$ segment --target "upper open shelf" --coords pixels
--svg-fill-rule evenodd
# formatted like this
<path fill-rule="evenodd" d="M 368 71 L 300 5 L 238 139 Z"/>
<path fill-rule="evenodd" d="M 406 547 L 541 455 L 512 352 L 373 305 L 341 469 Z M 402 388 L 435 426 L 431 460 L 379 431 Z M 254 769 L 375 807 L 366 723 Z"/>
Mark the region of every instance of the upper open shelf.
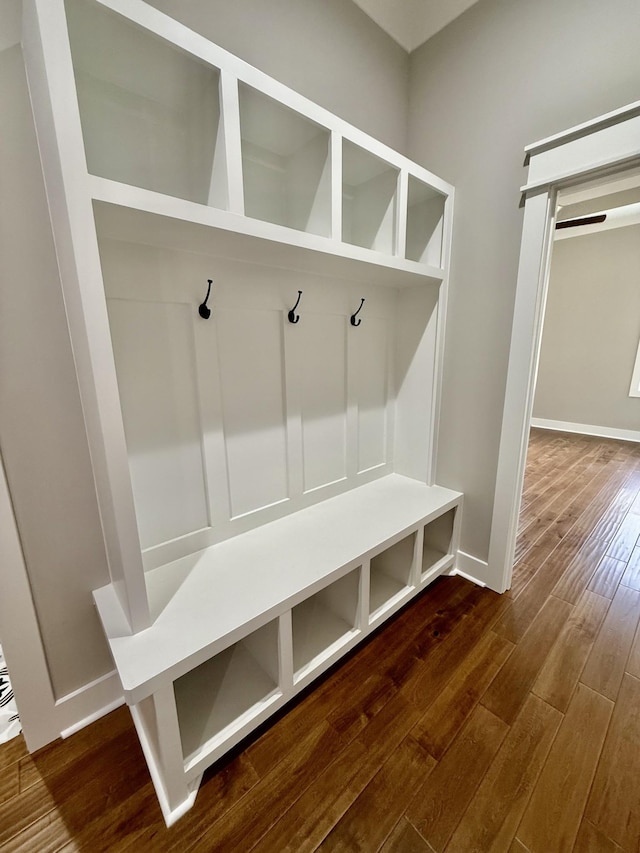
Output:
<path fill-rule="evenodd" d="M 408 181 L 408 195 L 406 237 L 406 258 L 415 261 L 437 267 L 443 267 L 442 251 L 443 245 L 444 211 L 446 196 L 410 174 Z"/>
<path fill-rule="evenodd" d="M 92 197 L 192 222 L 275 241 L 287 246 L 340 255 L 433 278 L 442 278 L 444 210 L 453 188 L 424 169 L 139 0 L 64 0 L 87 168 L 93 178 Z"/>
<path fill-rule="evenodd" d="M 396 254 L 397 198 L 399 169 L 345 139 L 343 145 L 342 216 L 342 238 L 345 242 L 391 255 Z"/>
<path fill-rule="evenodd" d="M 240 84 L 239 93 L 243 183 L 245 215 L 298 230 L 325 236 L 331 236 L 331 189 L 330 132 L 296 112 L 263 95 L 254 88 Z"/>
<path fill-rule="evenodd" d="M 220 164 L 215 161 L 222 153 L 217 143 L 220 118 L 219 71 L 107 8 L 86 0 L 66 0 L 69 34 L 88 171 L 92 174 L 202 204 L 226 207 L 226 194 L 222 181 L 213 181 Z"/>

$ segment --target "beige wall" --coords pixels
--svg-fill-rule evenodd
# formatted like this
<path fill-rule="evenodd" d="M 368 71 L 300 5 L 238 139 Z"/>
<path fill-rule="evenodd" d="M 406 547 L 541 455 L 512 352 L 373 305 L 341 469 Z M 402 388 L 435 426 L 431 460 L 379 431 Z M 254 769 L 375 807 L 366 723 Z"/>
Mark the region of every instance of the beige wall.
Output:
<path fill-rule="evenodd" d="M 20 47 L 11 45 L 18 33 L 17 1 L 0 0 L 0 163 L 0 442 L 55 695 L 60 697 L 96 679 L 113 668 L 91 599 L 91 591 L 109 580 L 77 384 L 59 280 Z M 404 147 L 406 127 L 408 55 L 349 2 L 338 0 L 238 0 L 234 2 L 158 2 L 157 6 L 180 12 L 190 25 L 257 66 L 395 147 Z"/>
<path fill-rule="evenodd" d="M 640 335 L 640 226 L 636 225 L 558 241 L 554 246 L 533 417 L 588 425 L 640 431 L 640 398 L 627 396 Z"/>
<path fill-rule="evenodd" d="M 487 560 L 522 221 L 519 187 L 526 181 L 522 148 L 527 144 L 638 99 L 640 88 L 640 4 L 635 0 L 535 0 L 481 0 L 411 56 L 408 154 L 456 186 L 449 327 L 445 363 L 445 382 L 440 439 L 439 482 L 466 492 L 461 548 L 476 557 Z"/>

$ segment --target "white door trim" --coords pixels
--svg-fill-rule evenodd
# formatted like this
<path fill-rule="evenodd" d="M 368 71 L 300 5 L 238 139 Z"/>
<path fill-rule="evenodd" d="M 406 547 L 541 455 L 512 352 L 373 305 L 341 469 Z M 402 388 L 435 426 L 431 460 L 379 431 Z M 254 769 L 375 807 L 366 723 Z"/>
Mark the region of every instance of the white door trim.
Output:
<path fill-rule="evenodd" d="M 640 101 L 609 114 L 527 147 L 529 169 L 527 185 L 522 189 L 525 197 L 523 228 L 498 464 L 489 553 L 488 585 L 501 592 L 510 588 L 518 517 L 520 505 L 547 290 L 557 190 L 609 173 L 614 173 L 640 164 Z"/>

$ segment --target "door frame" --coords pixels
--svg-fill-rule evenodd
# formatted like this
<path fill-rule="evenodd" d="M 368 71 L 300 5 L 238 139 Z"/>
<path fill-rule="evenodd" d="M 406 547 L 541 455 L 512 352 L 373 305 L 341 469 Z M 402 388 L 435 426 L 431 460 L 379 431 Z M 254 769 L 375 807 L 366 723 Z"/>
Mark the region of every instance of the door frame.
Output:
<path fill-rule="evenodd" d="M 517 525 L 522 493 L 527 450 L 548 285 L 558 191 L 589 181 L 612 176 L 640 164 L 640 101 L 525 147 L 528 181 L 522 190 L 524 206 L 524 218 L 502 424 L 489 552 L 489 585 L 502 593 L 510 587 L 516 542 Z"/>

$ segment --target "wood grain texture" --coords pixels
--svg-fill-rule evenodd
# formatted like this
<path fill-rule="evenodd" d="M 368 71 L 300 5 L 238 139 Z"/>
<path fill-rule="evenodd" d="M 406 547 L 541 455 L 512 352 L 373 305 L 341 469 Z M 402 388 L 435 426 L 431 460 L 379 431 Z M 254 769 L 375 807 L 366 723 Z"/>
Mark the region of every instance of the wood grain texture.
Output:
<path fill-rule="evenodd" d="M 611 556 L 605 556 L 600 562 L 587 587 L 590 591 L 607 598 L 612 599 L 615 593 L 626 568 L 626 563 Z"/>
<path fill-rule="evenodd" d="M 481 701 L 484 706 L 509 724 L 513 723 L 552 647 L 573 609 L 568 603 L 549 596 L 539 615 L 505 663 L 485 693 Z"/>
<path fill-rule="evenodd" d="M 410 677 L 405 678 L 401 686 L 404 694 L 422 711 L 430 705 L 452 677 L 456 669 L 477 643 L 485 631 L 489 630 L 500 614 L 505 602 L 500 596 L 488 590 L 477 590 L 478 595 L 467 600 L 467 609 L 462 613 L 450 635 L 437 638 L 436 642 L 431 642 L 421 654 L 424 660 L 429 662 L 429 666 L 414 667 Z"/>
<path fill-rule="evenodd" d="M 234 853 L 312 853 L 320 848 L 410 853 L 466 853 L 475 849 L 533 853 L 568 850 L 574 835 L 573 853 L 638 853 L 640 826 L 640 591 L 633 589 L 637 543 L 633 534 L 640 522 L 640 446 L 631 443 L 533 430 L 525 483 L 521 531 L 544 514 L 547 525 L 516 568 L 511 596 L 499 596 L 457 577 L 441 577 L 358 648 L 206 774 L 193 808 L 171 829 L 165 827 L 127 709 L 121 708 L 68 739 L 28 756 L 22 737 L 0 746 L 0 853 L 191 853 L 195 850 Z M 605 709 L 614 706 L 604 743 Z M 568 488 L 585 474 L 582 491 Z M 609 553 L 596 563 L 605 542 Z"/>
<path fill-rule="evenodd" d="M 406 817 L 437 853 L 444 849 L 507 733 L 508 727 L 505 723 L 483 707 L 478 705 L 471 714 L 468 722 L 423 786 L 417 792 L 406 810 Z"/>
<path fill-rule="evenodd" d="M 504 596 L 509 599 L 516 599 L 527 585 L 532 578 L 538 571 L 539 567 L 536 563 L 529 563 L 522 561 L 514 565 L 510 589 L 505 592 Z"/>
<path fill-rule="evenodd" d="M 403 817 L 397 824 L 385 843 L 380 849 L 380 853 L 432 853 L 433 850 L 412 825 Z"/>
<path fill-rule="evenodd" d="M 325 851 L 361 851 L 365 853 L 379 848 L 389 835 L 406 808 L 407 799 L 411 792 L 423 784 L 433 768 L 435 761 L 412 737 L 405 739 L 389 758 L 325 839 L 318 849 Z M 377 817 L 375 821 L 370 819 L 374 813 Z"/>
<path fill-rule="evenodd" d="M 640 516 L 633 513 L 628 513 L 624 520 L 616 531 L 609 545 L 607 552 L 608 555 L 615 559 L 625 562 L 629 560 L 640 538 Z"/>
<path fill-rule="evenodd" d="M 250 850 L 295 802 L 309 785 L 315 774 L 331 764 L 344 745 L 337 733 L 327 723 L 311 728 L 306 737 L 290 745 L 283 760 L 254 786 L 251 798 L 243 798 L 228 811 L 220 822 L 205 830 L 203 834 L 189 849 L 193 851 L 210 851 L 214 845 L 221 850 Z"/>
<path fill-rule="evenodd" d="M 626 671 L 637 678 L 640 678 L 640 621 L 638 627 L 627 662 Z"/>
<path fill-rule="evenodd" d="M 520 840 L 516 836 L 513 840 L 509 848 L 508 853 L 531 853 Z"/>
<path fill-rule="evenodd" d="M 486 853 L 508 849 L 528 800 L 530 794 L 543 766 L 555 735 L 562 720 L 562 714 L 531 694 L 517 719 L 509 732 L 451 839 L 447 852 L 464 851 L 468 853 Z"/>
<path fill-rule="evenodd" d="M 624 850 L 636 850 L 640 844 L 640 746 L 640 679 L 625 674 L 616 704 L 600 762 L 596 772 L 590 797 L 585 810 L 585 817 L 608 838 L 620 845 Z"/>
<path fill-rule="evenodd" d="M 589 537 L 574 559 L 565 570 L 553 590 L 554 595 L 572 604 L 576 604 L 582 593 L 587 587 L 595 571 L 594 569 L 605 554 L 607 549 L 607 542 L 601 539 Z"/>
<path fill-rule="evenodd" d="M 436 759 L 440 759 L 464 723 L 486 689 L 500 669 L 515 646 L 490 631 L 481 637 L 477 644 L 456 670 L 454 675 L 413 729 L 412 734 Z"/>
<path fill-rule="evenodd" d="M 583 818 L 580 827 L 574 848 L 575 853 L 624 853 L 623 848 L 612 841 L 603 833 L 587 820 Z"/>
<path fill-rule="evenodd" d="M 636 590 L 640 590 L 640 547 L 635 547 L 631 555 L 624 574 L 621 581 L 622 584 Z"/>
<path fill-rule="evenodd" d="M 562 712 L 566 711 L 579 678 L 609 606 L 609 600 L 586 590 L 563 627 L 532 688 L 534 693 Z"/>
<path fill-rule="evenodd" d="M 616 592 L 605 619 L 586 664 L 580 679 L 585 684 L 610 699 L 615 700 L 620 685 L 640 616 L 640 592 L 621 585 Z"/>
<path fill-rule="evenodd" d="M 573 848 L 613 708 L 613 703 L 583 685 L 578 685 L 517 831 L 517 838 L 534 853 L 553 850 L 559 853 L 569 853 Z"/>
<path fill-rule="evenodd" d="M 511 642 L 518 643 L 526 633 L 533 623 L 549 597 L 568 561 L 566 552 L 573 546 L 570 538 L 549 557 L 513 603 L 506 607 L 504 614 L 495 626 L 495 632 Z"/>
<path fill-rule="evenodd" d="M 401 694 L 396 694 L 345 749 L 336 760 L 325 769 L 319 772 L 304 793 L 284 814 L 262 842 L 257 845 L 256 850 L 277 849 L 294 853 L 315 849 L 343 816 L 383 765 L 387 757 L 398 748 L 419 716 L 419 712 Z M 425 774 L 434 765 L 431 760 L 424 766 Z"/>

